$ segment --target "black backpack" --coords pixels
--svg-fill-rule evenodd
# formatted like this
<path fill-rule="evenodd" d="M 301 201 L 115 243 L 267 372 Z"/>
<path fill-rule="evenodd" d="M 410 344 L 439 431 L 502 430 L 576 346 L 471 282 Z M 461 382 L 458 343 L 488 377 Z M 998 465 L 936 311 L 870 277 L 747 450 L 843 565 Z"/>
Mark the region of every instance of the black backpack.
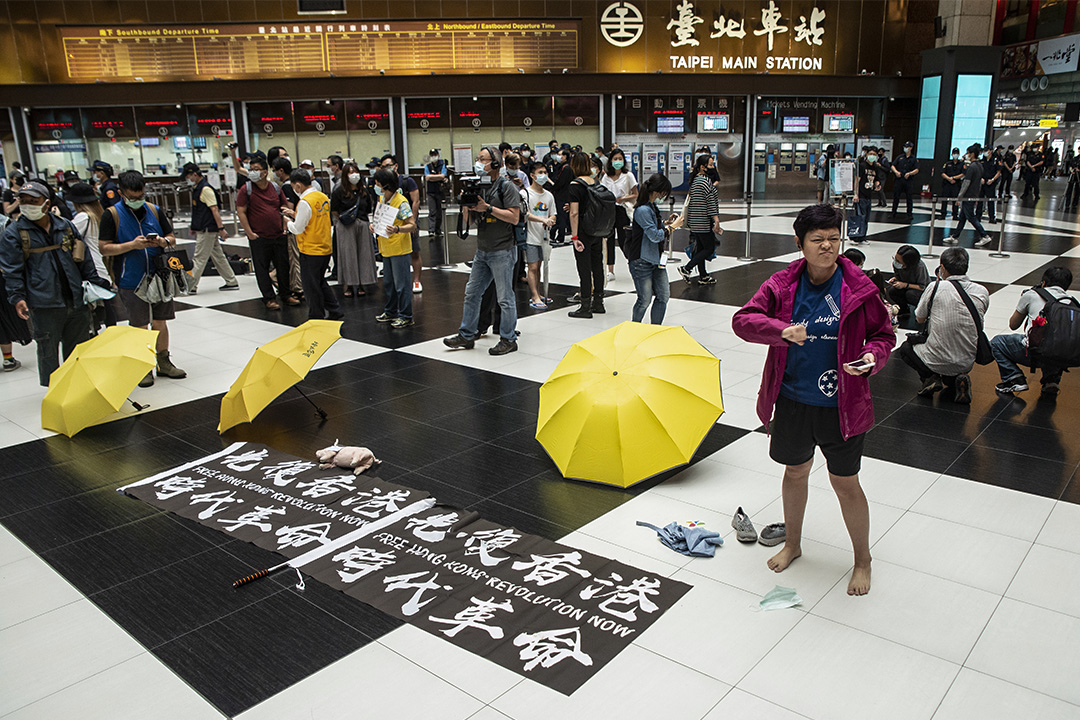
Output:
<path fill-rule="evenodd" d="M 1069 368 L 1080 367 L 1080 302 L 1069 296 L 1058 298 L 1043 288 L 1034 288 L 1035 292 L 1046 302 L 1039 316 L 1028 331 L 1029 354 L 1033 366 Z"/>
<path fill-rule="evenodd" d="M 591 184 L 581 182 L 587 189 L 587 201 L 579 216 L 578 233 L 592 237 L 607 238 L 615 228 L 616 199 L 611 190 L 597 181 Z"/>

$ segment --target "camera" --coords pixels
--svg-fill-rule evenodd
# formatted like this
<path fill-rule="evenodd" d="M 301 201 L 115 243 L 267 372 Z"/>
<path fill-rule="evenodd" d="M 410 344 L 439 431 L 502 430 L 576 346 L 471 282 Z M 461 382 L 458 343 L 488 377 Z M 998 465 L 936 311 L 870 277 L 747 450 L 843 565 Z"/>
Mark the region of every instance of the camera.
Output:
<path fill-rule="evenodd" d="M 230 142 L 225 146 L 229 149 L 234 149 L 238 147 L 238 144 L 235 142 Z"/>
<path fill-rule="evenodd" d="M 459 181 L 461 186 L 461 191 L 456 200 L 457 204 L 466 207 L 473 207 L 478 204 L 480 197 L 481 178 L 475 175 L 468 175 L 459 177 Z"/>

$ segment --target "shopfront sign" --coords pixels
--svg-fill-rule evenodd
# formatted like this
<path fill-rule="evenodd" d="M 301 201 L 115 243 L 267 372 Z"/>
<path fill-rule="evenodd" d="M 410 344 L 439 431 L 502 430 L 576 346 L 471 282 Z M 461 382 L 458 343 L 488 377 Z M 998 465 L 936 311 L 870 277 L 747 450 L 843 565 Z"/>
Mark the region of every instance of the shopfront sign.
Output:
<path fill-rule="evenodd" d="M 673 5 L 669 16 L 644 19 L 639 4 L 632 2 L 616 2 L 608 6 L 600 17 L 600 33 L 608 48 L 599 52 L 599 71 L 625 70 L 627 63 L 636 64 L 627 54 L 635 52 L 642 56 L 648 55 L 652 66 L 641 71 L 654 71 L 659 60 L 663 71 L 682 72 L 831 74 L 836 64 L 838 25 L 842 4 L 809 0 L 791 2 L 770 0 L 734 4 L 723 0 L 681 0 Z M 662 36 L 667 57 L 658 58 L 656 35 Z M 858 4 L 850 3 L 848 7 L 858 13 Z"/>
<path fill-rule="evenodd" d="M 1001 78 L 1040 76 L 1073 72 L 1077 71 L 1080 60 L 1080 33 L 1006 47 L 1002 55 Z"/>

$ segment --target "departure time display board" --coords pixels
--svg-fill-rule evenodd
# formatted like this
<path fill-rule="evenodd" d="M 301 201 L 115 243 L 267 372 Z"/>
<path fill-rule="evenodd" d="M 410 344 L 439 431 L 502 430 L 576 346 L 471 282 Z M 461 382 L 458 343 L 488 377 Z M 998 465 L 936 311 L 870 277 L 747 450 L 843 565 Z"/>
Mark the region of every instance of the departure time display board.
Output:
<path fill-rule="evenodd" d="M 308 76 L 333 73 L 340 76 L 388 73 L 414 74 L 432 72 L 515 72 L 519 69 L 579 68 L 579 21 L 507 20 L 345 22 L 341 23 L 180 25 L 88 27 L 61 27 L 68 80 L 76 82 L 113 81 L 160 81 L 277 75 Z"/>

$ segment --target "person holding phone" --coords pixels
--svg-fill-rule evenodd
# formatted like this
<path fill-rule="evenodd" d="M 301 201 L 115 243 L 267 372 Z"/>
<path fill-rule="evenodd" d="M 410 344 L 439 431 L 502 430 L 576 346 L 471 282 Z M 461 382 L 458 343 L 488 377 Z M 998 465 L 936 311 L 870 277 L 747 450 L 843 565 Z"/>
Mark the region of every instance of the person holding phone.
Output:
<path fill-rule="evenodd" d="M 794 223 L 796 245 L 804 256 L 768 279 L 732 319 L 733 330 L 741 339 L 769 346 L 757 402 L 758 418 L 771 429 L 770 458 L 785 466 L 782 489 L 786 536 L 784 546 L 767 564 L 775 572 L 781 572 L 801 555 L 801 540 L 810 473 L 816 446 L 820 447 L 826 459 L 831 484 L 838 497 L 854 552 L 854 568 L 848 587 L 848 595 L 865 595 L 870 587 L 869 505 L 858 481 L 865 433 L 873 427 L 874 416 L 868 376 L 883 368 L 896 342 L 891 320 L 874 283 L 852 261 L 840 255 L 842 214 L 834 205 L 818 204 L 802 209 Z"/>

